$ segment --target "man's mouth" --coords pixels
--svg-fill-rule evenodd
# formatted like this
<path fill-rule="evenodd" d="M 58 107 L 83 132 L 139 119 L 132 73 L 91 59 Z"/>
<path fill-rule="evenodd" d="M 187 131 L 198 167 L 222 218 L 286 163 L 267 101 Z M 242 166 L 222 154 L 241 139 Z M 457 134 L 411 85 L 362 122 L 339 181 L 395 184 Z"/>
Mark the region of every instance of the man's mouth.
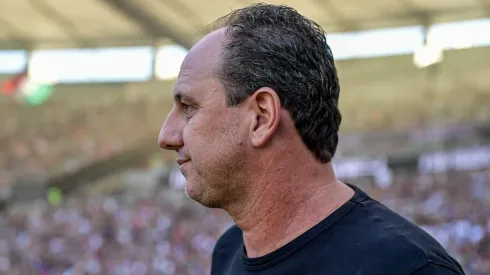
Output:
<path fill-rule="evenodd" d="M 189 161 L 191 160 L 187 159 L 180 158 L 176 160 L 178 161 L 177 162 L 180 166 Z"/>

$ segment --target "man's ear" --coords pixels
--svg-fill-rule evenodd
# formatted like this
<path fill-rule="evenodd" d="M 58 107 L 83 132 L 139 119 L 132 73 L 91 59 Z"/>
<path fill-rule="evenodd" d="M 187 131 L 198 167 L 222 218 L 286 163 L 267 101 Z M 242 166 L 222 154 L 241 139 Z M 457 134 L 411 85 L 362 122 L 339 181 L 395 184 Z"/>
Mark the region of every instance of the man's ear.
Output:
<path fill-rule="evenodd" d="M 280 121 L 280 113 L 281 105 L 279 97 L 273 89 L 265 87 L 256 91 L 249 99 L 250 108 L 254 117 L 250 129 L 250 138 L 254 147 L 262 147 L 269 141 L 277 129 Z"/>

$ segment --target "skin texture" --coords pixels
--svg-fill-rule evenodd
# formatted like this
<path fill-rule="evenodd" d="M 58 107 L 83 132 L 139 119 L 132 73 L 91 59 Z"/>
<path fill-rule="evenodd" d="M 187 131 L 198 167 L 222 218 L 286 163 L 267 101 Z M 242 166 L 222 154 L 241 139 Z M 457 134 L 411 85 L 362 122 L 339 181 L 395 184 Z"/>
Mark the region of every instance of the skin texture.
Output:
<path fill-rule="evenodd" d="M 215 69 L 219 64 L 223 46 L 226 41 L 226 34 L 222 28 L 207 35 L 190 50 L 183 63 L 174 90 L 175 105 L 162 126 L 158 140 L 160 148 L 177 151 L 181 171 L 187 179 L 185 189 L 187 196 L 207 207 L 225 209 L 237 225 L 243 230 L 245 247 L 249 257 L 257 257 L 265 255 L 288 243 L 322 220 L 351 198 L 354 193 L 352 189 L 337 180 L 330 162 L 326 163 L 319 162 L 303 142 L 288 111 L 282 108 L 277 92 L 268 87 L 260 88 L 238 105 L 229 108 L 226 102 L 226 91 L 215 75 Z"/>

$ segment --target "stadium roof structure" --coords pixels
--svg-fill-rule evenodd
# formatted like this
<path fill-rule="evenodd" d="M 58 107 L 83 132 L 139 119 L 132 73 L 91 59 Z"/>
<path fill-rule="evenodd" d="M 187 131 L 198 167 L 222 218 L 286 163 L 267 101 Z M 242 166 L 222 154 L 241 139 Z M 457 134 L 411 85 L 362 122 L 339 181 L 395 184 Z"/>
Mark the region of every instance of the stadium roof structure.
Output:
<path fill-rule="evenodd" d="M 215 0 L 211 1 L 195 0 L 91 0 L 77 1 L 55 0 L 3 0 L 0 6 L 0 49 L 24 49 L 115 46 L 145 45 L 163 43 L 170 41 L 188 48 L 199 38 L 202 29 L 217 18 L 226 14 L 233 9 L 244 7 L 254 2 L 250 0 Z M 290 5 L 306 16 L 316 21 L 328 32 L 344 32 L 378 28 L 415 25 L 427 25 L 444 22 L 487 17 L 490 13 L 490 0 L 373 0 L 369 1 L 355 0 L 272 0 L 265 2 Z"/>

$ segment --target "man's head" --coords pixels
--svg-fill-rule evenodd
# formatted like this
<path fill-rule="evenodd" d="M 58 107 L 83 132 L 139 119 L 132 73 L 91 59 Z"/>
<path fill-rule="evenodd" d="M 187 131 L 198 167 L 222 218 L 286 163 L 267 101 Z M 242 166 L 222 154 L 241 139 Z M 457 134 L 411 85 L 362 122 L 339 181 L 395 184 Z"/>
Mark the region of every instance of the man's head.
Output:
<path fill-rule="evenodd" d="M 334 61 L 323 31 L 318 25 L 297 13 L 294 9 L 284 6 L 258 4 L 232 12 L 218 21 L 222 27 L 208 35 L 193 47 L 183 62 L 175 88 L 174 95 L 175 103 L 160 132 L 159 143 L 162 148 L 178 151 L 180 163 L 191 160 L 180 166 L 187 179 L 186 190 L 189 197 L 209 207 L 222 207 L 246 197 L 255 187 L 251 181 L 256 173 L 262 175 L 270 164 L 278 161 L 278 156 L 285 156 L 298 148 L 305 152 L 309 162 L 328 163 L 335 154 L 341 117 L 338 109 L 339 87 Z"/>

